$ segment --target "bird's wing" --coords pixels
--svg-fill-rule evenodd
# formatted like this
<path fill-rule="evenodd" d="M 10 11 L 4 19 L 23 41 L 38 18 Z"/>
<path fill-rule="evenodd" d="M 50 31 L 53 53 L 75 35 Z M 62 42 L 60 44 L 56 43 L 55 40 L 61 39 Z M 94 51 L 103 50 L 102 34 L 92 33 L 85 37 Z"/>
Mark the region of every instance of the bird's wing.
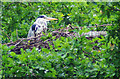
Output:
<path fill-rule="evenodd" d="M 34 36 L 34 30 L 33 32 L 31 27 L 30 30 L 29 30 L 27 38 Z"/>

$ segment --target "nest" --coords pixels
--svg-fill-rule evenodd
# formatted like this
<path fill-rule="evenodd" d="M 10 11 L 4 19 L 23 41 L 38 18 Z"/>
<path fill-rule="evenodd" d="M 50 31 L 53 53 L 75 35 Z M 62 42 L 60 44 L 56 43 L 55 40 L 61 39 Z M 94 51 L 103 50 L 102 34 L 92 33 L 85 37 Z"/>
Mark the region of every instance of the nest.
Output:
<path fill-rule="evenodd" d="M 33 47 L 39 48 L 37 49 L 41 50 L 41 47 L 48 48 L 49 50 L 49 47 L 50 49 L 49 44 L 52 44 L 53 45 L 53 49 L 54 48 L 53 41 L 51 37 L 49 37 L 46 39 L 45 40 L 41 39 L 41 37 L 45 37 L 45 35 L 41 34 L 36 37 L 24 38 L 18 40 L 14 42 L 7 43 L 6 45 L 9 46 L 15 46 L 15 48 L 14 48 L 10 51 L 16 52 L 14 53 L 19 54 L 22 52 L 20 50 L 21 48 L 25 50 L 27 49 L 31 49 L 32 51 Z M 87 39 L 90 39 L 95 37 L 99 37 L 101 35 L 106 35 L 107 34 L 106 31 L 91 31 L 87 33 L 82 33 L 80 36 L 78 33 L 71 31 L 67 31 L 69 30 L 78 29 L 76 30 L 80 30 L 83 28 L 74 27 L 76 28 L 71 28 L 69 27 L 68 29 L 68 27 L 64 29 L 59 29 L 50 33 L 52 33 L 52 36 L 55 36 L 55 40 L 61 37 L 61 36 L 64 37 L 71 37 L 71 38 L 84 36 L 85 35 Z"/>

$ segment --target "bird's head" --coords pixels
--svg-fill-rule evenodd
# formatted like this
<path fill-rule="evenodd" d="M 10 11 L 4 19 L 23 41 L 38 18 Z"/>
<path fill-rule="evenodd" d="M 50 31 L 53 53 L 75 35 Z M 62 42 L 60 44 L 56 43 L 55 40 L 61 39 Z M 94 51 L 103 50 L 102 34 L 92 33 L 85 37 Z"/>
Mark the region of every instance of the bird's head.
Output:
<path fill-rule="evenodd" d="M 42 15 L 38 17 L 34 23 L 35 24 L 42 25 L 44 23 L 46 25 L 47 25 L 47 21 L 55 20 L 59 20 L 55 18 L 47 17 L 46 15 Z"/>
<path fill-rule="evenodd" d="M 58 19 L 45 16 L 47 15 L 42 15 L 40 16 L 35 20 L 47 21 L 55 20 L 59 20 Z"/>

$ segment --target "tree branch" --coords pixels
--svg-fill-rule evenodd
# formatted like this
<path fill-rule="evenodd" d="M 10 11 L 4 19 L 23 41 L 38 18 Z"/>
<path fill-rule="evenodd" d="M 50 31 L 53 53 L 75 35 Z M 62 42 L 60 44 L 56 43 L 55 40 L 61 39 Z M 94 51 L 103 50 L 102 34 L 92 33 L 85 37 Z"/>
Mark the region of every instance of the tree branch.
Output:
<path fill-rule="evenodd" d="M 2 31 L 8 38 L 10 41 L 10 38 L 4 31 L 0 29 L 0 31 Z"/>

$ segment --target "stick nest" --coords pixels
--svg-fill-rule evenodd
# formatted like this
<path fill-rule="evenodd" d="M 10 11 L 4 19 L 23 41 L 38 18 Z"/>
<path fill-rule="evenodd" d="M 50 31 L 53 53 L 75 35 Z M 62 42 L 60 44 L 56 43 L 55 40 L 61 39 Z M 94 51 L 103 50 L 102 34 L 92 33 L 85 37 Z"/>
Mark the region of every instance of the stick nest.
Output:
<path fill-rule="evenodd" d="M 42 47 L 47 48 L 49 49 L 49 47 L 50 49 L 49 44 L 53 45 L 53 50 L 54 48 L 54 46 L 52 37 L 48 37 L 45 39 L 40 39 L 47 36 L 48 35 L 46 32 L 46 35 L 41 34 L 36 37 L 24 38 L 18 40 L 14 42 L 7 43 L 6 45 L 9 46 L 14 46 L 16 47 L 11 50 L 12 51 L 16 53 L 16 54 L 20 54 L 21 53 L 20 49 L 23 48 L 24 50 L 29 49 L 31 49 L 32 51 L 33 47 L 35 47 L 39 49 L 37 50 L 41 50 Z M 49 32 L 53 35 L 51 36 L 55 36 L 55 40 L 61 37 L 61 36 L 64 37 L 71 37 L 69 38 L 80 37 L 86 35 L 88 36 L 85 38 L 90 39 L 95 37 L 99 37 L 101 35 L 106 35 L 107 34 L 106 31 L 91 31 L 87 33 L 82 33 L 80 36 L 78 33 L 71 31 L 67 31 L 70 30 L 74 30 L 75 29 L 80 30 L 83 28 L 74 27 L 76 28 L 68 28 L 68 27 L 64 29 L 58 29 L 57 31 Z"/>

